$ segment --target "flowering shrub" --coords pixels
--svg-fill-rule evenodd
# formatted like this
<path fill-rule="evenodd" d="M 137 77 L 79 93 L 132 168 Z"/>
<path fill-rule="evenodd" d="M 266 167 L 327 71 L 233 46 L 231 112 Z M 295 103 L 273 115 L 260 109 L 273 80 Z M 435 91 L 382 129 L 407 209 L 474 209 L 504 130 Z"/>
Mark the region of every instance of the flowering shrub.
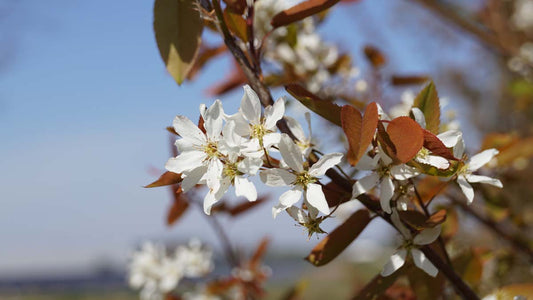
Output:
<path fill-rule="evenodd" d="M 169 258 L 160 246 L 148 245 L 134 255 L 131 266 L 130 285 L 142 289 L 141 297 L 166 294 L 167 299 L 223 299 L 256 299 L 264 294 L 262 285 L 271 272 L 260 262 L 268 244 L 265 239 L 249 259 L 238 256 L 216 219 L 218 214 L 237 216 L 267 201 L 268 197 L 258 195 L 258 191 L 278 187 L 285 188 L 277 201 L 272 204 L 272 215 L 274 219 L 284 212 L 307 231 L 308 236 L 326 234 L 321 226 L 347 203 L 359 202 L 364 207 L 354 212 L 315 246 L 306 259 L 315 266 L 325 265 L 337 257 L 376 218 L 382 219 L 397 231 L 403 241 L 376 277 L 356 295 L 354 299 L 373 299 L 396 289 L 411 289 L 423 300 L 449 296 L 451 289 L 446 289 L 445 278 L 461 298 L 478 299 L 462 271 L 457 270 L 457 261 L 466 259 L 460 251 L 449 254 L 458 225 L 455 205 L 483 220 L 469 206 L 474 200 L 498 189 L 487 190 L 485 186 L 503 188 L 502 181 L 489 175 L 496 170 L 483 166 L 496 166 L 499 152 L 497 143 L 488 143 L 478 154 L 470 155 L 465 151 L 464 136 L 453 117 L 441 118 L 441 103 L 434 83 L 423 76 L 395 76 L 394 82 L 404 84 L 425 84 L 418 94 L 404 98 L 402 103 L 388 111 L 378 94 L 374 102 L 363 102 L 334 88 L 339 84 L 354 84 L 350 80 L 356 72 L 348 56 L 339 54 L 337 48 L 324 42 L 314 28 L 338 1 L 310 0 L 293 5 L 277 0 L 242 1 L 238 0 L 213 1 L 184 1 L 156 0 L 154 27 L 158 46 L 168 70 L 178 84 L 192 78 L 208 60 L 225 50 L 235 57 L 237 70 L 216 93 L 221 93 L 242 85 L 244 92 L 238 111 L 228 113 L 220 100 L 200 105 L 198 123 L 179 114 L 168 130 L 176 135 L 175 152 L 165 165 L 167 172 L 147 187 L 171 185 L 175 199 L 168 215 L 168 224 L 174 224 L 192 203 L 200 205 L 224 244 L 224 251 L 233 270 L 227 278 L 205 280 L 202 286 L 180 293 L 175 289 L 181 278 L 203 276 L 212 268 L 211 255 L 195 242 Z M 315 114 L 330 122 L 328 129 L 342 134 L 343 154 L 316 147 L 311 138 L 310 113 L 305 114 L 309 127 L 309 136 L 305 136 L 301 123 L 287 115 L 286 106 L 290 101 L 298 101 Z M 215 50 L 202 48 L 201 37 L 204 26 L 221 35 L 226 45 Z M 369 46 L 363 49 L 374 72 L 378 74 L 386 59 L 378 49 Z M 533 257 L 530 247 L 505 235 L 490 221 L 485 221 L 529 257 Z M 242 202 L 234 207 L 222 200 L 231 186 Z M 284 86 L 288 94 L 274 101 L 269 88 Z M 395 284 L 402 275 L 410 280 L 410 288 Z M 443 206 L 435 198 L 449 198 L 453 205 Z M 467 260 L 481 264 L 479 254 L 471 254 Z M 431 285 L 435 290 L 419 290 L 423 284 Z M 263 184 L 256 188 L 256 174 Z M 329 79 L 342 77 L 341 82 Z"/>

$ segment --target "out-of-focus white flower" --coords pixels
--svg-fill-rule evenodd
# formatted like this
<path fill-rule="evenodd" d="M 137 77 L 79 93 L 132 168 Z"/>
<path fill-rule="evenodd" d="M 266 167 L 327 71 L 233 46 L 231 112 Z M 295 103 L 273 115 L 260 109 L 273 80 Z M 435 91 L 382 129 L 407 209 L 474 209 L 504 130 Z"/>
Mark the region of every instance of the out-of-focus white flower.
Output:
<path fill-rule="evenodd" d="M 202 288 L 204 289 L 197 289 L 196 291 L 192 291 L 186 292 L 182 295 L 183 300 L 223 300 L 219 296 L 215 295 L 209 293 L 206 288 Z"/>
<path fill-rule="evenodd" d="M 419 173 L 416 169 L 404 164 L 397 165 L 393 165 L 393 160 L 389 157 L 380 149 L 373 158 L 367 155 L 363 156 L 358 163 L 355 168 L 361 170 L 368 170 L 373 172 L 356 181 L 352 190 L 352 198 L 355 198 L 360 195 L 368 192 L 378 185 L 380 188 L 380 195 L 379 195 L 381 207 L 386 213 L 390 214 L 391 210 L 390 201 L 394 193 L 395 188 L 393 180 L 405 180 L 418 175 Z"/>
<path fill-rule="evenodd" d="M 526 31 L 533 29 L 533 0 L 516 0 L 514 3 L 514 12 L 512 16 L 512 20 L 514 24 L 518 29 Z"/>
<path fill-rule="evenodd" d="M 498 150 L 494 149 L 488 149 L 469 158 L 461 168 L 456 173 L 457 178 L 456 181 L 467 199 L 467 203 L 472 204 L 474 197 L 474 191 L 470 183 L 482 183 L 491 185 L 502 188 L 503 186 L 500 180 L 486 176 L 478 175 L 474 175 L 473 173 L 489 162 L 498 154 Z M 454 156 L 458 158 L 463 157 L 465 146 L 461 133 L 456 131 L 450 131 L 439 135 L 438 136 L 445 145 L 447 147 L 454 147 Z"/>
<path fill-rule="evenodd" d="M 295 119 L 291 117 L 286 116 L 285 118 L 288 126 L 291 131 L 298 140 L 296 143 L 300 148 L 302 152 L 304 157 L 307 157 L 311 152 L 314 145 L 312 142 L 312 132 L 310 116 L 310 112 L 305 112 L 305 117 L 308 127 L 309 136 L 307 138 L 300 123 Z"/>
<path fill-rule="evenodd" d="M 417 247 L 430 244 L 436 240 L 440 234 L 441 230 L 440 225 L 430 228 L 425 229 L 413 237 L 409 231 L 401 222 L 398 214 L 394 209 L 391 218 L 392 222 L 400 231 L 404 239 L 404 244 L 393 254 L 385 265 L 381 273 L 382 276 L 388 276 L 403 266 L 408 255 L 410 253 L 416 266 L 434 278 L 437 274 L 438 270 Z"/>
<path fill-rule="evenodd" d="M 402 92 L 401 97 L 401 102 L 393 106 L 389 111 L 390 115 L 394 118 L 408 115 L 413 105 L 416 96 L 412 90 L 406 90 Z"/>
<path fill-rule="evenodd" d="M 194 278 L 202 277 L 211 272 L 214 266 L 212 256 L 212 251 L 204 247 L 198 239 L 192 239 L 187 246 L 182 245 L 177 247 L 176 251 L 174 255 L 175 259 L 183 268 L 182 272 L 185 277 Z"/>
<path fill-rule="evenodd" d="M 333 153 L 324 155 L 314 164 L 308 168 L 304 167 L 303 155 L 299 147 L 284 133 L 279 144 L 279 149 L 284 162 L 290 169 L 282 169 L 278 168 L 266 170 L 260 173 L 261 178 L 264 183 L 270 186 L 292 186 L 291 190 L 287 191 L 280 196 L 278 205 L 273 208 L 273 218 L 282 211 L 294 205 L 303 196 L 306 203 L 313 208 L 325 214 L 329 214 L 330 210 L 321 186 L 317 184 L 319 177 L 323 176 L 328 169 L 336 165 L 341 161 L 343 154 L 339 153 Z"/>

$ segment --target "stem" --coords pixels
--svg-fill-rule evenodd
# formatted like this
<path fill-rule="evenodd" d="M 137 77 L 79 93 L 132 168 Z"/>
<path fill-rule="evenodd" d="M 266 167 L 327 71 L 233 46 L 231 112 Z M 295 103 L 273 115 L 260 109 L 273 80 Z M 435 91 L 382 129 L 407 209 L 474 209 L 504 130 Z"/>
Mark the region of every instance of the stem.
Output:
<path fill-rule="evenodd" d="M 240 48 L 236 45 L 233 37 L 227 28 L 220 5 L 219 0 L 213 0 L 213 5 L 224 37 L 224 41 L 229 50 L 237 61 L 247 78 L 250 85 L 258 95 L 261 103 L 264 107 L 274 104 L 273 99 L 268 89 L 255 73 L 246 57 Z M 441 270 L 464 299 L 479 299 L 475 294 L 453 270 L 450 266 L 443 262 L 438 255 L 430 247 L 424 251 L 428 252 L 427 256 L 434 265 Z M 363 203 L 368 209 L 380 216 L 388 222 L 392 224 L 390 216 L 382 211 L 378 202 L 373 200 L 367 194 L 362 194 L 356 198 Z M 352 182 L 344 177 L 333 169 L 329 169 L 325 174 L 330 178 L 345 189 L 345 191 L 351 193 L 352 189 Z M 280 132 L 288 134 L 291 138 L 296 139 L 287 124 L 284 118 L 278 121 L 277 126 Z M 309 159 L 318 159 L 313 152 Z"/>
<path fill-rule="evenodd" d="M 459 200 L 455 197 L 447 193 L 447 196 L 451 202 L 455 205 L 459 207 L 465 212 L 473 217 L 492 231 L 499 236 L 506 240 L 511 246 L 517 250 L 521 251 L 529 257 L 530 262 L 533 262 L 533 251 L 528 244 L 510 234 L 506 232 L 493 220 L 489 218 L 483 216 L 479 213 L 474 210 L 473 208 L 462 201 Z"/>

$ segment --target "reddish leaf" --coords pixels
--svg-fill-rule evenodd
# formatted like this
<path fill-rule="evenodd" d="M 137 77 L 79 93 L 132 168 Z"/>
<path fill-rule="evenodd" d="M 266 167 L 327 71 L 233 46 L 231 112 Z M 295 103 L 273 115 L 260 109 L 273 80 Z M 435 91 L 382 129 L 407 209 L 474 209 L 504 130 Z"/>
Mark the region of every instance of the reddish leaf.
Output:
<path fill-rule="evenodd" d="M 460 160 L 454 156 L 452 151 L 446 147 L 440 139 L 435 135 L 429 131 L 425 129 L 423 129 L 424 141 L 424 147 L 431 151 L 433 154 L 444 157 L 444 158 L 452 160 Z"/>
<path fill-rule="evenodd" d="M 174 195 L 174 199 L 173 203 L 168 212 L 167 217 L 167 226 L 169 226 L 173 225 L 176 221 L 180 219 L 183 214 L 185 213 L 189 206 L 189 203 L 186 198 L 181 189 L 181 187 L 180 187 L 175 190 Z"/>
<path fill-rule="evenodd" d="M 329 206 L 334 207 L 345 202 L 349 201 L 351 198 L 351 194 L 346 192 L 343 188 L 334 181 L 332 181 L 327 184 L 323 186 L 323 191 L 324 193 Z"/>
<path fill-rule="evenodd" d="M 175 184 L 181 182 L 182 180 L 181 174 L 174 173 L 174 172 L 167 171 L 161 175 L 158 179 L 150 184 L 145 186 L 145 188 L 150 188 L 164 186 Z"/>
<path fill-rule="evenodd" d="M 179 134 L 175 131 L 174 127 L 170 126 L 167 126 L 166 129 L 167 131 L 175 135 L 179 136 Z"/>
<path fill-rule="evenodd" d="M 382 148 L 387 156 L 391 157 L 393 160 L 397 161 L 396 154 L 396 148 L 392 141 L 391 141 L 390 137 L 386 131 L 382 122 L 378 122 L 378 126 L 377 128 L 378 130 L 377 139 Z"/>
<path fill-rule="evenodd" d="M 424 83 L 429 80 L 429 77 L 425 76 L 401 76 L 393 75 L 391 78 L 391 83 L 396 86 L 401 85 L 409 85 L 420 84 Z"/>
<path fill-rule="evenodd" d="M 224 0 L 224 1 L 226 4 L 228 9 L 230 9 L 233 13 L 241 15 L 243 14 L 247 5 L 246 2 L 246 0 Z"/>
<path fill-rule="evenodd" d="M 331 122 L 341 127 L 341 107 L 329 101 L 321 99 L 317 96 L 310 92 L 300 85 L 296 84 L 290 84 L 285 87 L 287 91 L 301 103 L 308 108 L 319 115 Z"/>
<path fill-rule="evenodd" d="M 311 252 L 306 258 L 309 262 L 316 266 L 321 266 L 327 264 L 336 257 L 364 230 L 371 220 L 368 210 L 359 210 L 351 216 L 342 224 L 325 237 L 319 244 L 315 246 Z"/>
<path fill-rule="evenodd" d="M 434 213 L 427 219 L 426 223 L 426 227 L 434 227 L 445 222 L 445 221 L 447 217 L 447 213 L 445 209 L 442 209 Z"/>
<path fill-rule="evenodd" d="M 373 67 L 377 68 L 382 66 L 386 63 L 386 59 L 384 55 L 382 54 L 380 50 L 375 47 L 371 46 L 365 46 L 364 49 L 364 53 L 368 60 L 369 60 Z"/>
<path fill-rule="evenodd" d="M 323 11 L 331 7 L 336 4 L 340 0 L 307 0 L 296 5 L 277 14 L 273 17 L 271 21 L 271 25 L 275 28 L 287 25 L 318 13 Z"/>
<path fill-rule="evenodd" d="M 226 211 L 233 217 L 234 217 L 246 212 L 251 209 L 265 202 L 268 198 L 269 197 L 263 196 L 252 202 L 248 201 L 244 201 L 241 203 L 233 207 L 229 208 L 225 208 Z"/>
<path fill-rule="evenodd" d="M 228 27 L 230 31 L 234 34 L 241 40 L 244 42 L 248 42 L 247 30 L 247 26 L 246 22 L 241 15 L 242 14 L 237 14 L 232 12 L 225 8 L 224 13 L 224 18 Z"/>
<path fill-rule="evenodd" d="M 424 178 L 419 182 L 417 186 L 417 190 L 421 198 L 423 203 L 427 203 L 435 197 L 439 193 L 443 192 L 448 183 L 449 182 L 439 180 L 439 178 L 430 176 Z"/>
<path fill-rule="evenodd" d="M 201 114 L 199 117 L 198 124 L 199 125 L 197 125 L 200 130 L 205 134 L 206 134 L 206 130 L 204 124 L 204 120 Z"/>
<path fill-rule="evenodd" d="M 223 53 L 227 50 L 226 46 L 224 44 L 219 46 L 213 47 L 208 47 L 201 45 L 198 56 L 194 64 L 188 74 L 187 77 L 188 80 L 192 80 L 207 63 L 213 58 Z"/>
<path fill-rule="evenodd" d="M 426 227 L 427 218 L 426 215 L 419 211 L 412 210 L 409 210 L 405 211 L 398 211 L 399 214 L 401 218 L 401 220 L 408 224 L 412 227 L 416 229 L 421 230 Z"/>
<path fill-rule="evenodd" d="M 424 136 L 423 131 L 419 124 L 410 118 L 408 117 L 399 117 L 392 120 L 388 125 L 387 132 L 396 149 L 396 156 L 402 163 L 406 163 L 416 156 L 422 147 L 424 142 Z"/>
<path fill-rule="evenodd" d="M 377 104 L 373 102 L 367 106 L 364 116 L 362 118 L 359 111 L 350 105 L 346 105 L 342 107 L 341 114 L 342 127 L 347 137 L 349 144 L 349 148 L 347 157 L 350 164 L 355 166 L 359 160 L 365 153 L 367 148 L 373 140 L 376 131 L 378 120 L 378 115 Z"/>
<path fill-rule="evenodd" d="M 250 265 L 254 268 L 260 267 L 261 260 L 264 256 L 266 252 L 268 245 L 271 241 L 267 238 L 263 238 L 256 249 L 256 250 L 250 260 Z"/>
<path fill-rule="evenodd" d="M 430 131 L 435 134 L 438 134 L 440 125 L 440 104 L 437 92 L 434 83 L 431 81 L 417 96 L 414 101 L 413 107 L 419 108 L 423 113 L 425 117 L 426 125 L 426 129 Z"/>

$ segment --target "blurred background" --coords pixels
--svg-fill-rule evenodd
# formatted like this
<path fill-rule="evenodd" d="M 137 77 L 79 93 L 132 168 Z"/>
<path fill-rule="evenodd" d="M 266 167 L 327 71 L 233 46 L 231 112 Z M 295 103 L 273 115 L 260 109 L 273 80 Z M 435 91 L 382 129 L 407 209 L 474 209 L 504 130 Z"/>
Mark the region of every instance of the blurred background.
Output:
<path fill-rule="evenodd" d="M 192 210 L 174 227 L 165 226 L 166 212 L 172 202 L 167 188 L 147 189 L 142 187 L 157 178 L 170 155 L 169 136 L 165 129 L 177 113 L 197 120 L 199 104 L 222 98 L 226 111 L 236 111 L 242 96 L 240 88 L 218 96 L 211 94 L 209 88 L 220 82 L 233 66 L 227 55 L 210 63 L 194 80 L 179 87 L 167 73 L 159 55 L 153 33 L 153 1 L 66 1 L 0 0 L 0 204 L 0 238 L 0 299 L 58 299 L 60 294 L 68 299 L 79 299 L 103 292 L 119 299 L 136 296 L 125 289 L 125 267 L 130 253 L 145 239 L 178 244 L 196 236 L 218 251 L 219 243 L 200 210 Z M 477 151 L 488 132 L 513 132 L 518 138 L 531 134 L 533 46 L 529 42 L 533 25 L 533 0 L 484 1 L 361 0 L 337 5 L 318 30 L 324 39 L 350 54 L 360 74 L 357 83 L 360 90 L 372 80 L 372 67 L 365 58 L 363 48 L 371 43 L 387 57 L 387 65 L 381 70 L 386 74 L 424 75 L 433 78 L 441 96 L 460 123 L 472 151 Z M 271 256 L 267 261 L 279 282 L 302 275 L 313 278 L 312 267 L 302 259 L 316 243 L 314 236 L 309 242 L 303 230 L 285 215 L 272 220 L 270 203 L 251 211 L 239 219 L 222 219 L 225 228 L 237 245 L 248 252 L 264 236 L 271 236 Z M 531 195 L 527 152 L 523 156 L 525 161 L 514 171 L 515 193 L 523 196 L 505 203 L 508 214 L 524 229 L 531 224 L 531 204 L 524 203 Z M 376 223 L 342 258 L 360 262 L 379 260 L 362 278 L 367 278 L 377 271 L 390 249 L 382 251 L 379 242 L 370 242 L 369 236 L 387 236 L 389 228 Z M 407 88 L 391 85 L 384 86 L 383 106 L 399 104 Z M 220 43 L 218 37 L 207 35 L 206 43 Z M 321 120 L 313 120 L 313 130 L 320 132 Z M 292 113 L 301 115 L 301 110 L 293 106 Z M 273 94 L 282 95 L 285 91 L 278 89 Z M 343 267 L 333 263 L 332 270 Z M 335 228 L 333 221 L 325 229 Z M 363 253 L 375 253 L 369 259 Z M 411 89 L 416 94 L 420 85 Z"/>

